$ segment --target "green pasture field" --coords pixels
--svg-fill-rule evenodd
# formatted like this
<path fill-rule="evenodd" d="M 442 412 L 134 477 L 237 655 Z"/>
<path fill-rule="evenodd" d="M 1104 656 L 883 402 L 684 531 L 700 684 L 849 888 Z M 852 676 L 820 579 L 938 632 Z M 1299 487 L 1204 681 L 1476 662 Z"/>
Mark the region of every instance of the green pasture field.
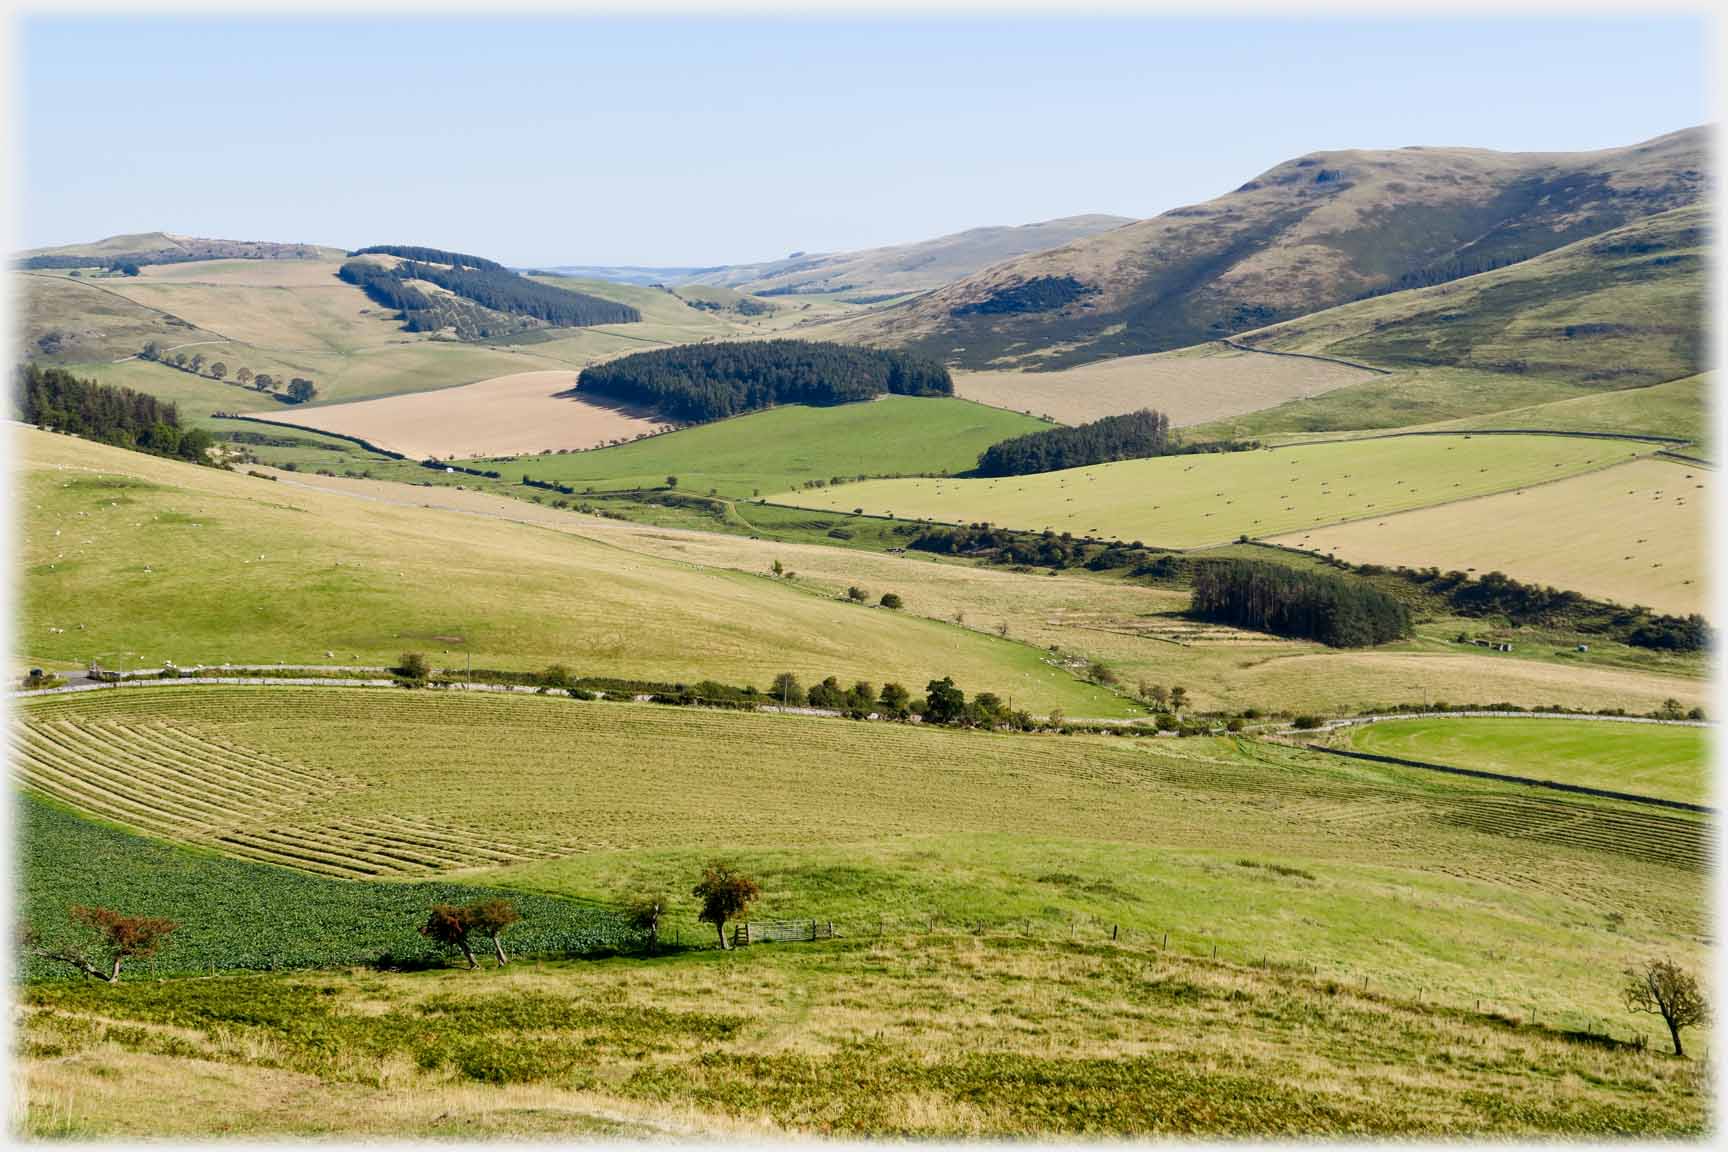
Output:
<path fill-rule="evenodd" d="M 664 487 L 668 475 L 677 475 L 681 491 L 745 498 L 838 476 L 957 472 L 974 467 L 982 450 L 1002 440 L 1049 426 L 1043 421 L 960 399 L 884 396 L 876 400 L 828 407 L 784 406 L 678 431 L 623 445 L 570 454 L 526 458 L 500 466 L 501 470 L 597 491 Z"/>
<path fill-rule="evenodd" d="M 1447 422 L 1436 428 L 1534 428 L 1657 435 L 1682 438 L 1707 447 L 1709 429 L 1708 406 L 1714 374 L 1705 373 L 1659 384 L 1580 397 Z"/>
<path fill-rule="evenodd" d="M 1695 727 L 1589 721 L 1451 717 L 1383 721 L 1347 731 L 1348 746 L 1359 751 L 1517 775 L 1695 803 L 1710 803 L 1709 731 Z"/>
<path fill-rule="evenodd" d="M 1037 648 L 901 612 L 814 595 L 767 576 L 702 569 L 690 563 L 650 557 L 515 519 L 532 512 L 480 515 L 388 503 L 179 463 L 26 429 L 15 442 L 27 467 L 18 476 L 22 576 L 17 648 L 31 659 L 96 659 L 110 666 L 243 662 L 385 664 L 407 650 L 424 650 L 435 663 L 537 670 L 558 661 L 584 674 L 764 685 L 783 669 L 810 679 L 897 680 L 917 687 L 948 674 L 973 691 L 993 690 L 1039 712 L 1059 707 L 1072 716 L 1130 716 L 1142 709 L 1121 697 L 1078 680 Z"/>
<path fill-rule="evenodd" d="M 772 495 L 775 502 L 828 510 L 849 510 L 950 523 L 988 522 L 1018 529 L 1045 530 L 1171 547 L 1193 547 L 1228 542 L 1240 536 L 1261 537 L 1526 487 L 1622 462 L 1654 451 L 1654 445 L 1548 436 L 1470 436 L 1395 437 L 1246 452 L 1190 455 L 1127 461 L 1028 476 L 969 479 L 933 478 L 881 480 Z"/>
<path fill-rule="evenodd" d="M 465 882 L 612 904 L 643 888 L 672 896 L 670 926 L 687 942 L 701 934 L 687 890 L 704 861 L 725 855 L 759 876 L 765 888 L 757 916 L 831 919 L 857 937 L 886 917 L 911 924 L 1030 921 L 1034 933 L 1111 923 L 1190 955 L 1311 965 L 1312 973 L 1463 1008 L 1482 998 L 1554 1019 L 1618 1015 L 1613 959 L 1662 952 L 1692 964 L 1704 957 L 1707 823 L 1692 815 L 1367 763 L 1240 739 L 996 735 L 902 725 L 538 696 L 210 685 L 138 688 L 34 699 L 22 705 L 18 766 L 25 784 L 59 801 L 150 834 L 335 875 L 458 878 Z"/>

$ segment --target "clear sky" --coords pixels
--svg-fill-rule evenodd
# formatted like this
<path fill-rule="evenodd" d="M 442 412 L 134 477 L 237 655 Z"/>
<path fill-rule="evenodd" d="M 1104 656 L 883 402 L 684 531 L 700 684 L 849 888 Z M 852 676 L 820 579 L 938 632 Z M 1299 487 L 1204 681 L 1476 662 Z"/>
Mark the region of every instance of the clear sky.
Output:
<path fill-rule="evenodd" d="M 418 243 L 469 251 L 515 264 L 711 264 L 912 241 L 976 225 L 1020 223 L 1092 211 L 1142 217 L 1219 194 L 1293 155 L 1324 148 L 1464 145 L 1517 150 L 1579 150 L 1627 144 L 1706 120 L 1706 36 L 1698 18 L 1413 21 L 979 18 L 792 21 L 784 18 L 400 18 L 366 20 L 32 18 L 19 28 L 20 242 L 33 247 L 157 229 L 204 236 L 333 244 Z"/>

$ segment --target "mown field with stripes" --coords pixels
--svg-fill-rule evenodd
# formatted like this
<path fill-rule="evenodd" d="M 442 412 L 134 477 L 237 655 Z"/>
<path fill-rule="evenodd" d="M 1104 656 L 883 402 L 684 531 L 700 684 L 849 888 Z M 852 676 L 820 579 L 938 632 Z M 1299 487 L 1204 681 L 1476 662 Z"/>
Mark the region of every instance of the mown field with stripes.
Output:
<path fill-rule="evenodd" d="M 886 917 L 1116 923 L 1141 933 L 1169 932 L 1183 948 L 1301 959 L 1461 1003 L 1482 995 L 1536 997 L 1552 1011 L 1611 1011 L 1616 994 L 1601 957 L 1659 950 L 1695 959 L 1704 951 L 1709 825 L 1694 815 L 1330 758 L 1296 748 L 1240 739 L 1022 736 L 546 697 L 367 689 L 163 685 L 25 700 L 12 732 L 16 782 L 33 794 L 139 833 L 309 875 L 389 882 L 441 877 L 611 904 L 644 887 L 685 893 L 702 863 L 718 854 L 738 860 L 764 880 L 758 915 L 832 919 L 855 930 Z M 697 939 L 693 904 L 681 901 L 669 922 Z"/>

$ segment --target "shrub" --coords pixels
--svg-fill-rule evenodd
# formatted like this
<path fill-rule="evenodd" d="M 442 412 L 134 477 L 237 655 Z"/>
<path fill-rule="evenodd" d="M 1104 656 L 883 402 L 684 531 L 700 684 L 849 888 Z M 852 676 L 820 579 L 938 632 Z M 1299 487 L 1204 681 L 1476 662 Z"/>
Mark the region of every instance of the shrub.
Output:
<path fill-rule="evenodd" d="M 903 599 L 897 594 L 892 592 L 888 592 L 883 594 L 878 603 L 883 607 L 896 610 L 901 609 L 904 604 Z"/>

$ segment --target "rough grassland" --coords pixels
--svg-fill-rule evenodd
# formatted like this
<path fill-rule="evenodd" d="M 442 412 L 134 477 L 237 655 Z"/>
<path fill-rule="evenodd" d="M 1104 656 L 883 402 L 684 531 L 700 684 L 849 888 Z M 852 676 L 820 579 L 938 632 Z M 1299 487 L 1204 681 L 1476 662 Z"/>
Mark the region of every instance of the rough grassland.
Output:
<path fill-rule="evenodd" d="M 1698 443 L 1708 440 L 1708 406 L 1714 374 L 1706 373 L 1660 384 L 1570 399 L 1437 424 L 1435 428 L 1527 428 L 1645 434 L 1684 438 Z"/>
<path fill-rule="evenodd" d="M 1372 379 L 1373 373 L 1326 362 L 1235 351 L 1217 343 L 1175 352 L 1117 358 L 1050 372 L 955 371 L 956 394 L 998 407 L 1038 414 L 1072 425 L 1149 407 L 1167 414 L 1174 426 L 1195 425 L 1247 413 Z"/>
<path fill-rule="evenodd" d="M 1552 437 L 1464 436 L 1386 438 L 1292 448 L 1127 461 L 1037 475 L 984 479 L 904 479 L 871 481 L 824 490 L 777 494 L 775 502 L 957 523 L 985 521 L 1019 529 L 1049 530 L 1171 547 L 1193 547 L 1227 542 L 1241 535 L 1261 537 L 1530 486 L 1650 453 L 1652 445 Z"/>
<path fill-rule="evenodd" d="M 1596 642 L 1587 654 L 1552 655 L 1530 642 L 1508 655 L 1450 644 L 1463 622 L 1436 621 L 1408 644 L 1369 653 L 1351 652 L 1188 621 L 1186 593 L 1073 573 L 1026 575 L 998 567 L 943 560 L 914 550 L 900 555 L 770 539 L 757 522 L 770 508 L 744 503 L 729 507 L 740 535 L 604 519 L 472 490 L 277 473 L 283 483 L 345 493 L 352 498 L 445 508 L 471 514 L 522 520 L 636 552 L 711 568 L 765 576 L 776 559 L 798 575 L 794 587 L 837 600 L 857 585 L 873 597 L 892 590 L 906 598 L 905 611 L 993 635 L 1006 626 L 1010 638 L 1060 650 L 1063 658 L 1105 660 L 1132 686 L 1140 680 L 1185 686 L 1203 709 L 1269 708 L 1321 712 L 1362 710 L 1427 699 L 1652 710 L 1669 697 L 1702 704 L 1707 688 L 1696 661 Z"/>
<path fill-rule="evenodd" d="M 169 686 L 31 700 L 22 710 L 20 767 L 31 787 L 138 829 L 236 852 L 267 835 L 312 857 L 363 864 L 422 828 L 422 839 L 548 856 L 516 863 L 421 869 L 479 883 L 613 902 L 644 885 L 670 892 L 682 940 L 698 939 L 688 877 L 715 854 L 734 857 L 764 881 L 760 915 L 832 919 L 855 937 L 884 917 L 962 922 L 1117 923 L 1139 936 L 1167 932 L 1178 952 L 1319 966 L 1320 975 L 1368 974 L 1375 987 L 1462 1007 L 1480 997 L 1558 1014 L 1619 1016 L 1610 964 L 1651 950 L 1699 961 L 1705 933 L 1707 825 L 1692 815 L 1357 762 L 1250 741 L 1000 735 L 837 720 L 540 697 L 331 688 Z M 237 778 L 241 768 L 264 764 L 312 782 L 274 802 Z M 213 792 L 218 777 L 233 781 L 229 800 Z"/>
<path fill-rule="evenodd" d="M 1482 718 L 1425 718 L 1382 722 L 1347 730 L 1349 746 L 1360 751 L 1518 775 L 1696 803 L 1710 803 L 1708 732 L 1702 728 L 1579 721 Z"/>
<path fill-rule="evenodd" d="M 680 489 L 701 493 L 714 489 L 724 496 L 747 497 L 834 476 L 961 471 L 974 467 L 982 450 L 1001 440 L 1046 428 L 1044 422 L 955 398 L 884 396 L 877 400 L 826 407 L 785 406 L 687 429 L 645 441 L 577 455 L 523 461 L 507 466 L 506 475 L 517 472 L 583 489 L 607 490 L 662 487 L 668 475 L 678 475 Z"/>
<path fill-rule="evenodd" d="M 1709 606 L 1706 527 L 1714 473 L 1696 466 L 1651 458 L 1567 479 L 1556 484 L 1367 521 L 1319 528 L 1278 538 L 1277 542 L 1354 562 L 1464 569 L 1482 573 L 1498 569 L 1513 577 L 1670 613 L 1704 612 Z"/>
<path fill-rule="evenodd" d="M 28 657 L 83 661 L 95 656 L 111 666 L 240 662 L 391 664 L 403 650 L 425 650 L 436 663 L 535 669 L 560 661 L 584 674 L 765 684 L 777 672 L 916 684 L 949 674 L 972 690 L 994 689 L 1038 710 L 1061 706 L 1071 715 L 1123 715 L 1129 704 L 1046 663 L 1037 649 L 909 615 L 807 595 L 763 577 L 709 571 L 506 520 L 360 500 L 172 462 L 32 430 L 18 431 L 21 590 L 16 649 Z"/>
<path fill-rule="evenodd" d="M 586 449 L 664 429 L 664 424 L 614 407 L 597 405 L 567 394 L 575 385 L 577 373 L 566 369 L 516 373 L 455 388 L 305 410 L 276 408 L 251 414 L 308 428 L 354 436 L 415 459 L 448 459 L 560 449 Z"/>
<path fill-rule="evenodd" d="M 513 965 L 505 971 L 294 975 L 29 989 L 19 1014 L 20 1128 L 35 1138 L 209 1137 L 741 1139 L 757 1143 L 780 1136 L 1022 1137 L 1382 1135 L 1567 1134 L 1604 1139 L 1704 1134 L 1709 1082 L 1699 1062 L 1578 1042 L 1556 1031 L 1387 999 L 1359 988 L 1122 945 L 941 933 L 641 959 Z"/>

